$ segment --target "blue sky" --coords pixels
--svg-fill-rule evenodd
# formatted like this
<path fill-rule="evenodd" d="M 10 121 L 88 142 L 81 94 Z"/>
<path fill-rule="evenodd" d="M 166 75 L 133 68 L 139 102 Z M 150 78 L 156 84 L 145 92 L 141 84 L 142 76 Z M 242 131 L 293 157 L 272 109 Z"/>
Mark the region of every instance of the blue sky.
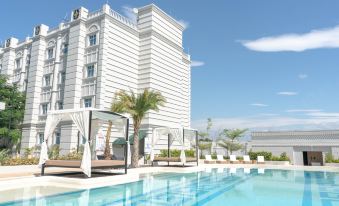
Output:
<path fill-rule="evenodd" d="M 228 128 L 249 128 L 253 130 L 320 129 L 331 129 L 339 127 L 339 20 L 339 1 L 306 1 L 272 1 L 268 0 L 254 1 L 189 1 L 173 0 L 169 1 L 152 1 L 170 15 L 184 23 L 187 28 L 184 33 L 184 43 L 185 51 L 190 53 L 195 67 L 192 68 L 192 127 L 203 128 L 207 117 L 213 118 L 215 129 Z M 34 26 L 41 23 L 54 27 L 58 25 L 65 16 L 69 18 L 72 9 L 83 6 L 92 11 L 99 9 L 107 1 L 68 1 L 64 0 L 52 1 L 26 1 L 12 0 L 2 2 L 2 10 L 0 14 L 0 22 L 1 28 L 0 37 L 2 41 L 11 36 L 21 39 L 32 34 Z M 108 2 L 113 9 L 128 16 L 127 8 L 139 7 L 153 2 L 142 0 L 128 1 L 112 0 Z"/>

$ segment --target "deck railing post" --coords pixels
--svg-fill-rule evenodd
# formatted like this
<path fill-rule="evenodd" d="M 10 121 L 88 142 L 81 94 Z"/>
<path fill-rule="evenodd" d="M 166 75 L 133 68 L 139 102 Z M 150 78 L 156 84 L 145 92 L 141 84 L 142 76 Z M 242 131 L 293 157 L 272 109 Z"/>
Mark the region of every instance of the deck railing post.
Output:
<path fill-rule="evenodd" d="M 41 176 L 44 176 L 45 170 L 45 163 L 41 165 Z"/>
<path fill-rule="evenodd" d="M 127 174 L 127 170 L 128 156 L 128 149 L 127 145 L 129 141 L 129 133 L 128 135 L 129 131 L 129 120 L 127 117 L 126 122 L 126 132 L 125 130 L 126 136 L 126 142 L 124 151 L 125 159 L 125 174 Z"/>

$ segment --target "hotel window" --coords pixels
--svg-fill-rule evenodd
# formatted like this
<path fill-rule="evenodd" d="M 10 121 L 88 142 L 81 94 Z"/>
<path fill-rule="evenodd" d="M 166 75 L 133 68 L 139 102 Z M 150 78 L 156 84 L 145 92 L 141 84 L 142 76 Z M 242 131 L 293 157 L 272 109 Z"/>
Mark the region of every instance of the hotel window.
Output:
<path fill-rule="evenodd" d="M 60 142 L 61 134 L 58 130 L 56 133 L 55 131 L 55 144 L 60 145 Z"/>
<path fill-rule="evenodd" d="M 89 78 L 94 77 L 95 69 L 94 65 L 89 65 L 88 67 L 87 65 L 86 77 Z"/>
<path fill-rule="evenodd" d="M 44 133 L 38 133 L 37 140 L 37 144 L 39 145 L 43 143 L 44 139 Z"/>
<path fill-rule="evenodd" d="M 87 83 L 89 84 L 84 84 L 82 87 L 82 96 L 90 96 L 95 95 L 95 83 Z"/>
<path fill-rule="evenodd" d="M 30 65 L 30 55 L 27 55 L 26 60 L 26 65 Z"/>
<path fill-rule="evenodd" d="M 50 59 L 54 57 L 54 49 L 53 48 L 49 48 L 47 51 L 47 59 Z"/>
<path fill-rule="evenodd" d="M 64 72 L 60 72 L 59 75 L 59 84 L 64 84 L 65 82 L 65 81 L 66 75 L 65 77 L 66 73 Z"/>
<path fill-rule="evenodd" d="M 16 82 L 20 80 L 20 71 L 15 71 L 13 77 L 13 81 Z"/>
<path fill-rule="evenodd" d="M 42 91 L 41 96 L 41 102 L 49 102 L 50 101 L 50 97 L 51 93 L 50 90 L 44 90 L 46 91 Z"/>
<path fill-rule="evenodd" d="M 49 74 L 53 72 L 54 64 L 52 60 L 50 63 L 49 61 L 46 65 L 45 63 L 44 70 L 44 74 Z"/>
<path fill-rule="evenodd" d="M 84 101 L 84 106 L 85 108 L 92 107 L 92 98 L 85 98 Z"/>
<path fill-rule="evenodd" d="M 16 59 L 15 63 L 16 67 L 16 69 L 22 68 L 21 67 L 21 57 L 20 59 Z"/>
<path fill-rule="evenodd" d="M 64 102 L 60 101 L 56 104 L 58 105 L 58 110 L 63 110 L 63 103 Z"/>
<path fill-rule="evenodd" d="M 43 86 L 50 86 L 51 80 L 51 75 L 45 75 L 43 81 Z"/>
<path fill-rule="evenodd" d="M 97 61 L 97 50 L 95 49 L 91 49 L 93 50 L 88 50 L 86 54 L 86 64 L 92 63 Z"/>
<path fill-rule="evenodd" d="M 41 113 L 39 114 L 43 115 L 47 115 L 48 109 L 48 104 L 42 104 L 41 107 Z"/>
<path fill-rule="evenodd" d="M 62 48 L 63 54 L 67 54 L 68 52 L 68 44 L 66 43 L 64 44 L 63 45 L 63 50 Z"/>
<path fill-rule="evenodd" d="M 91 34 L 93 35 L 89 35 L 88 39 L 89 37 L 89 46 L 91 46 L 96 45 L 97 41 L 96 43 L 97 37 L 97 35 L 95 34 Z"/>

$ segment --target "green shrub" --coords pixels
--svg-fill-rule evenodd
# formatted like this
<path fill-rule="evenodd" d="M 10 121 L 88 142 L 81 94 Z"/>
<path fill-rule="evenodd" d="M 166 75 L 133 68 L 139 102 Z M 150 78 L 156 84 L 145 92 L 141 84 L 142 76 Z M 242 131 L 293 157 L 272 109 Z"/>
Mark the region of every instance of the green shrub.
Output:
<path fill-rule="evenodd" d="M 215 152 L 211 154 L 211 158 L 213 159 L 217 159 L 217 153 Z"/>
<path fill-rule="evenodd" d="M 185 153 L 186 157 L 195 157 L 196 155 L 196 150 L 192 149 L 188 150 L 185 150 Z"/>
<path fill-rule="evenodd" d="M 251 151 L 247 154 L 249 155 L 251 160 L 257 160 L 257 156 L 264 156 L 264 159 L 267 160 L 271 160 L 272 158 L 272 153 L 270 152 L 263 151 L 255 152 Z"/>
<path fill-rule="evenodd" d="M 332 163 L 334 160 L 334 158 L 332 154 L 330 153 L 326 153 L 325 158 L 325 162 L 328 163 Z"/>
<path fill-rule="evenodd" d="M 243 156 L 237 156 L 236 159 L 239 160 L 243 160 Z"/>
<path fill-rule="evenodd" d="M 24 148 L 24 157 L 26 158 L 32 155 L 33 155 L 34 151 L 35 151 L 35 147 L 30 147 L 32 148 Z"/>
<path fill-rule="evenodd" d="M 0 165 L 3 165 L 3 162 L 7 159 L 9 158 L 9 150 L 0 150 Z"/>
<path fill-rule="evenodd" d="M 288 157 L 286 152 L 282 152 L 284 153 L 281 153 L 279 161 L 290 161 L 289 157 Z"/>
<path fill-rule="evenodd" d="M 172 149 L 174 150 L 170 150 L 170 156 L 173 157 L 180 157 L 181 151 L 182 150 Z M 191 149 L 189 150 L 185 150 L 185 153 L 186 157 L 194 157 L 195 155 L 195 150 Z M 162 150 L 160 150 L 160 157 L 167 157 L 168 155 L 168 150 L 166 149 Z"/>
<path fill-rule="evenodd" d="M 4 166 L 8 166 L 25 165 L 37 165 L 39 163 L 39 159 L 37 158 L 8 158 L 4 160 L 2 164 Z"/>
<path fill-rule="evenodd" d="M 83 152 L 79 151 L 78 153 L 76 150 L 74 150 L 72 151 L 66 155 L 60 156 L 59 155 L 58 160 L 81 160 L 83 155 Z"/>
<path fill-rule="evenodd" d="M 48 155 L 49 159 L 56 160 L 54 159 L 58 159 L 60 151 L 60 146 L 56 144 L 55 144 L 51 146 L 48 151 Z"/>
<path fill-rule="evenodd" d="M 325 158 L 325 162 L 328 163 L 339 163 L 339 159 L 335 159 L 331 153 L 326 153 Z"/>

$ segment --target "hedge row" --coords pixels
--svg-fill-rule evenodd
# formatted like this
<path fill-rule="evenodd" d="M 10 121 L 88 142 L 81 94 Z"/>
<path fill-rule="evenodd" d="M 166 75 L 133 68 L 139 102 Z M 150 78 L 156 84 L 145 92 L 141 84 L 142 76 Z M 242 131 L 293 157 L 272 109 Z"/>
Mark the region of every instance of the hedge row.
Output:
<path fill-rule="evenodd" d="M 174 150 L 170 150 L 170 156 L 173 157 L 180 157 L 181 150 L 173 149 Z M 185 153 L 186 157 L 195 157 L 195 153 L 196 151 L 192 149 L 188 150 L 185 150 Z M 168 155 L 168 150 L 163 149 L 165 150 L 160 150 L 160 157 L 167 157 Z"/>

